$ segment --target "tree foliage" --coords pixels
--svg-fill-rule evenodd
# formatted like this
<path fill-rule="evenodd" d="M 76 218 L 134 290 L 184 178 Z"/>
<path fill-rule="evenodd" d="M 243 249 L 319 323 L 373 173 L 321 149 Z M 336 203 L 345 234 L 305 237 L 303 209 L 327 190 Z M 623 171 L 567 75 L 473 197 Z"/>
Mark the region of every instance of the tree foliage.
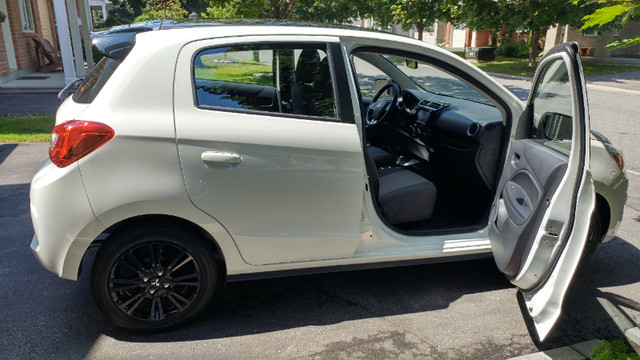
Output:
<path fill-rule="evenodd" d="M 535 66 L 535 61 L 540 49 L 540 36 L 547 28 L 556 24 L 577 26 L 581 26 L 581 19 L 584 14 L 584 8 L 577 3 L 564 0 L 478 0 L 476 1 L 463 1 L 455 5 L 454 18 L 458 23 L 464 23 L 473 30 L 485 29 L 498 31 L 507 37 L 515 32 L 524 31 L 528 32 L 530 49 L 529 54 L 529 66 Z"/>
<path fill-rule="evenodd" d="M 351 19 L 360 17 L 365 14 L 361 11 L 367 8 L 362 0 L 349 1 L 341 0 L 328 0 L 324 1 L 318 0 L 299 0 L 297 7 L 292 15 L 293 18 L 297 20 L 327 23 L 343 23 L 347 22 Z"/>
<path fill-rule="evenodd" d="M 113 9 L 110 13 L 113 15 L 123 23 L 131 23 L 136 17 L 141 15 L 143 11 L 146 7 L 146 0 L 112 0 L 113 5 Z"/>
<path fill-rule="evenodd" d="M 135 18 L 134 22 L 168 19 L 178 20 L 177 19 L 185 19 L 189 14 L 182 5 L 179 0 L 152 0 L 147 3 L 147 7 L 143 13 Z"/>
<path fill-rule="evenodd" d="M 601 28 L 608 25 L 612 25 L 616 27 L 622 27 L 630 20 L 636 20 L 640 19 L 640 0 L 610 0 L 608 1 L 598 1 L 598 3 L 606 5 L 597 9 L 592 13 L 583 17 L 585 22 L 581 29 L 596 28 Z M 640 36 L 633 38 L 617 38 L 611 41 L 607 44 L 606 49 L 610 50 L 618 48 L 627 47 L 640 44 Z"/>
<path fill-rule="evenodd" d="M 423 31 L 431 26 L 438 20 L 445 20 L 449 18 L 449 3 L 445 0 L 396 0 L 392 2 L 391 8 L 392 12 L 395 16 L 395 20 L 401 25 L 403 30 L 408 30 L 413 27 L 417 30 L 419 40 L 422 40 L 422 35 Z"/>
<path fill-rule="evenodd" d="M 254 18 L 277 19 L 283 20 L 290 19 L 293 12 L 296 8 L 298 4 L 298 0 L 210 0 L 210 4 L 204 16 L 209 16 L 215 14 L 219 14 L 234 18 L 246 18 L 250 17 Z"/>

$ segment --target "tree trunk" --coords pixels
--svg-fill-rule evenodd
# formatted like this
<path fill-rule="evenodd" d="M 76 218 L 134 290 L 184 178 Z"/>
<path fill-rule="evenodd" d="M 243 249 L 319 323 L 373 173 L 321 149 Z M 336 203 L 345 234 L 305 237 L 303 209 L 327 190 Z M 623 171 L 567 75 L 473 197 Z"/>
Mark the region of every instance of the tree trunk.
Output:
<path fill-rule="evenodd" d="M 418 40 L 422 41 L 423 39 L 423 35 L 424 27 L 423 27 L 416 25 L 416 30 L 418 34 Z"/>
<path fill-rule="evenodd" d="M 539 44 L 539 37 L 540 31 L 538 30 L 534 30 L 536 31 L 532 31 L 530 41 L 529 57 L 528 62 L 528 66 L 533 67 L 537 66 L 536 65 L 536 57 L 538 52 Z"/>

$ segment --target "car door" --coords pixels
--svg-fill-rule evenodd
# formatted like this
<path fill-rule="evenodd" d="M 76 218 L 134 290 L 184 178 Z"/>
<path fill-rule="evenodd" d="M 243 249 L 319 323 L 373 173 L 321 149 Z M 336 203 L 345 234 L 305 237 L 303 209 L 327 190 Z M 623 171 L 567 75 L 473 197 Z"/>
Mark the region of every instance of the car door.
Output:
<path fill-rule="evenodd" d="M 278 36 L 246 36 L 242 37 L 199 41 L 188 44 L 181 50 L 176 69 L 175 94 L 175 119 L 178 148 L 188 193 L 194 205 L 220 222 L 232 236 L 243 259 L 250 264 L 257 265 L 349 257 L 354 253 L 359 240 L 364 186 L 362 151 L 352 111 L 341 111 L 341 96 L 334 96 L 344 80 L 335 75 L 335 68 L 345 67 L 336 38 L 326 37 Z"/>
<path fill-rule="evenodd" d="M 495 260 L 498 267 L 523 294 L 526 310 L 533 319 L 540 341 L 545 338 L 560 314 L 562 300 L 578 265 L 587 235 L 595 196 L 593 184 L 589 170 L 589 118 L 585 84 L 577 44 L 567 43 L 556 46 L 542 59 L 536 73 L 527 105 L 515 128 L 490 216 L 489 235 Z"/>

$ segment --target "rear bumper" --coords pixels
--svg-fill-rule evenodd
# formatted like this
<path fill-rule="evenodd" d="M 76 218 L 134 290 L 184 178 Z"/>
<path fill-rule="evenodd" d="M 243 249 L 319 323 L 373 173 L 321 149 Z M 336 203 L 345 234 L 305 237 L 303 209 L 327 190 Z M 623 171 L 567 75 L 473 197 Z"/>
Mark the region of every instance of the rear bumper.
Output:
<path fill-rule="evenodd" d="M 43 267 L 61 277 L 77 281 L 79 267 L 85 252 L 93 240 L 104 228 L 98 221 L 94 215 L 87 197 L 78 165 L 74 164 L 66 168 L 59 168 L 47 160 L 40 168 L 32 180 L 30 194 L 30 205 L 32 221 L 35 234 L 31 243 L 31 248 L 36 258 Z"/>

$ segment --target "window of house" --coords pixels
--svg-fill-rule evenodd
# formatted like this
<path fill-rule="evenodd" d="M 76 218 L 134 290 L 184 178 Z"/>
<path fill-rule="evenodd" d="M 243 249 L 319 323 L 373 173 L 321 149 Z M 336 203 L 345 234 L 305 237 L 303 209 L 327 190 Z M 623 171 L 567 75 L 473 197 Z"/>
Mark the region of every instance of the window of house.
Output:
<path fill-rule="evenodd" d="M 23 32 L 28 33 L 35 33 L 35 25 L 32 7 L 30 0 L 20 0 L 18 1 L 21 19 Z"/>
<path fill-rule="evenodd" d="M 335 99 L 329 62 L 325 45 L 293 44 L 270 44 L 266 45 L 245 45 L 225 47 L 204 50 L 195 57 L 193 67 L 197 106 L 303 115 L 331 118 L 337 118 Z"/>

